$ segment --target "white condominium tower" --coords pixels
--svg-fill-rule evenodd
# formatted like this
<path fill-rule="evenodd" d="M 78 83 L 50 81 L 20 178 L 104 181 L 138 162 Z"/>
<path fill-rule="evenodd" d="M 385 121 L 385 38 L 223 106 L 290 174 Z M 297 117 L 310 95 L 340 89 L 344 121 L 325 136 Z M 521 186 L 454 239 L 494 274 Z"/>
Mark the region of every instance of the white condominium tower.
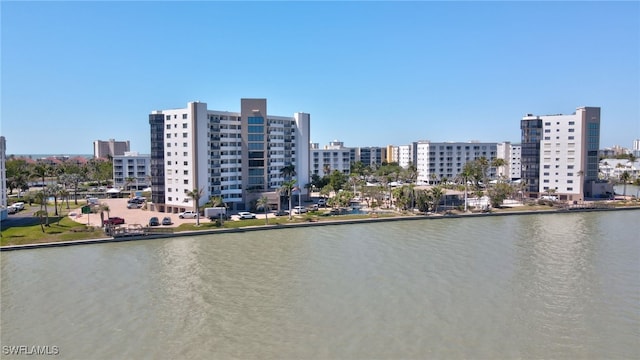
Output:
<path fill-rule="evenodd" d="M 544 194 L 553 193 L 561 200 L 582 200 L 596 196 L 591 189 L 592 183 L 598 180 L 598 155 L 600 131 L 600 107 L 582 107 L 577 109 L 575 113 L 568 115 L 557 114 L 540 116 L 529 114 L 521 119 L 522 140 L 521 151 L 522 179 L 526 185 L 526 191 L 530 197 L 537 197 Z"/>
<path fill-rule="evenodd" d="M 276 193 L 286 180 L 280 170 L 293 164 L 295 172 L 296 185 L 304 192 L 309 179 L 310 114 L 304 113 L 294 113 L 293 117 L 267 115 L 267 99 L 241 99 L 241 112 L 208 110 L 205 102 L 189 102 L 186 108 L 155 111 L 149 115 L 151 131 L 151 163 L 152 201 L 156 210 L 173 213 L 195 209 L 194 200 L 187 194 L 195 189 L 201 189 L 200 207 L 214 197 L 221 197 L 231 210 L 249 210 L 254 202 L 264 195 L 269 198 L 272 206 L 276 207 L 278 199 Z"/>

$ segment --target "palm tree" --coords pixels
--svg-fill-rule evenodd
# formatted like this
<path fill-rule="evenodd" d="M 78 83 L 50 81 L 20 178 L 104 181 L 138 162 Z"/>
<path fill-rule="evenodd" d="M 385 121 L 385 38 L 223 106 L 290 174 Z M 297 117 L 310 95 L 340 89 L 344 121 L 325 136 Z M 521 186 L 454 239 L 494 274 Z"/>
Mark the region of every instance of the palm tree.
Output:
<path fill-rule="evenodd" d="M 191 191 L 187 192 L 187 196 L 188 196 L 194 200 L 195 207 L 196 213 L 196 226 L 200 226 L 199 219 L 199 201 L 201 198 L 203 193 L 203 189 L 199 189 L 194 189 Z"/>
<path fill-rule="evenodd" d="M 130 176 L 126 178 L 125 179 L 125 188 L 130 191 L 131 190 L 131 186 L 136 180 L 136 178 Z"/>
<path fill-rule="evenodd" d="M 631 177 L 631 176 L 628 171 L 625 170 L 620 176 L 620 179 L 623 183 L 624 188 L 623 189 L 623 194 L 626 198 L 626 190 L 627 184 L 629 181 Z"/>
<path fill-rule="evenodd" d="M 69 210 L 70 208 L 69 203 L 69 199 L 70 193 L 66 188 L 62 187 L 60 194 L 61 198 L 65 200 L 66 202 L 66 209 Z"/>
<path fill-rule="evenodd" d="M 502 171 L 498 171 L 498 170 L 507 164 L 505 160 L 501 158 L 496 158 L 491 161 L 491 166 L 495 168 L 496 168 L 496 172 L 499 178 L 502 174 Z"/>
<path fill-rule="evenodd" d="M 292 179 L 284 182 L 281 188 L 281 191 L 288 197 L 289 209 L 289 220 L 293 219 L 292 218 L 292 191 L 295 186 L 296 180 Z"/>
<path fill-rule="evenodd" d="M 36 212 L 41 214 L 37 215 L 42 219 L 43 216 L 47 219 L 45 224 L 48 228 L 49 224 L 49 221 L 47 203 L 47 199 L 48 197 L 46 192 L 46 188 L 43 188 L 43 190 L 39 192 L 36 193 L 36 198 L 40 203 L 41 204 L 40 209 L 40 211 Z M 44 210 L 43 208 L 44 205 Z"/>
<path fill-rule="evenodd" d="M 289 180 L 295 176 L 296 176 L 295 166 L 293 164 L 289 164 L 289 165 L 283 167 L 280 171 L 281 175 L 286 179 L 284 180 Z"/>
<path fill-rule="evenodd" d="M 434 187 L 430 189 L 431 196 L 433 199 L 434 212 L 438 213 L 438 206 L 441 199 L 445 194 L 445 193 L 442 188 L 443 187 L 437 186 Z"/>
<path fill-rule="evenodd" d="M 60 185 L 59 184 L 55 184 L 48 186 L 49 190 L 48 191 L 54 198 L 54 202 L 55 216 L 59 216 L 58 212 L 57 201 L 60 196 L 63 189 L 64 188 Z"/>
<path fill-rule="evenodd" d="M 263 209 L 265 213 L 265 224 L 268 225 L 268 205 L 269 201 L 267 197 L 265 196 L 263 196 L 257 200 L 256 207 L 259 209 Z"/>
<path fill-rule="evenodd" d="M 46 216 L 47 218 L 47 227 L 48 225 L 48 214 L 43 210 L 39 210 L 35 212 L 34 213 L 33 215 L 38 217 L 42 232 L 44 233 L 45 231 L 42 219 Z"/>

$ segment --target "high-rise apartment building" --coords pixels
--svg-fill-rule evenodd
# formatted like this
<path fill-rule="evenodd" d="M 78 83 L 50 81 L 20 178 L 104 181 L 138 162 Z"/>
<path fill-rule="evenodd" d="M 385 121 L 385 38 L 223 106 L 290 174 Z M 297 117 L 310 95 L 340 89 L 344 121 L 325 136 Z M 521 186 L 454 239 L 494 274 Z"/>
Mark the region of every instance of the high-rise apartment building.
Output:
<path fill-rule="evenodd" d="M 196 189 L 203 190 L 199 205 L 205 204 L 213 196 L 221 197 L 232 210 L 247 210 L 259 198 L 264 195 L 277 204 L 278 199 L 275 194 L 285 181 L 281 170 L 286 166 L 293 165 L 296 173 L 297 186 L 304 192 L 304 186 L 309 183 L 310 127 L 310 115 L 306 113 L 296 113 L 291 117 L 267 115 L 267 99 L 241 99 L 241 112 L 232 112 L 207 109 L 207 103 L 191 102 L 185 108 L 154 111 L 149 116 L 151 131 L 151 156 L 152 202 L 157 210 L 175 213 L 196 208 L 193 199 L 187 194 Z"/>
<path fill-rule="evenodd" d="M 511 144 L 511 150 L 510 159 L 504 159 L 509 161 L 509 165 L 510 177 L 511 180 L 517 180 L 521 179 L 522 174 L 521 173 L 522 170 L 521 165 L 521 156 L 522 158 L 521 149 L 521 144 Z"/>
<path fill-rule="evenodd" d="M 136 152 L 125 152 L 123 156 L 117 155 L 113 157 L 113 171 L 114 187 L 121 187 L 119 188 L 140 190 L 150 186 L 150 155 L 141 155 Z"/>
<path fill-rule="evenodd" d="M 362 162 L 366 166 L 370 166 L 376 168 L 382 165 L 382 163 L 387 161 L 387 147 L 357 147 L 355 148 L 351 148 L 351 162 Z"/>
<path fill-rule="evenodd" d="M 337 140 L 334 140 L 322 149 L 320 149 L 318 143 L 311 143 L 311 174 L 321 177 L 328 175 L 336 169 L 346 175 L 350 174 L 351 160 L 351 148 L 344 147 L 344 143 Z"/>
<path fill-rule="evenodd" d="M 474 141 L 468 142 L 440 142 L 420 141 L 414 143 L 416 156 L 416 166 L 418 174 L 417 179 L 418 182 L 432 183 L 443 181 L 454 181 L 457 176 L 461 173 L 466 162 L 474 161 L 483 157 L 491 163 L 497 156 L 497 143 L 486 143 Z M 487 174 L 488 178 L 493 179 L 496 177 L 496 168 L 490 167 Z"/>
<path fill-rule="evenodd" d="M 97 140 L 93 142 L 94 152 L 94 158 L 104 158 L 118 156 L 130 151 L 130 141 L 115 141 L 114 139 L 110 139 L 106 141 Z"/>
<path fill-rule="evenodd" d="M 575 113 L 568 115 L 561 114 L 537 116 L 529 114 L 521 119 L 522 140 L 522 180 L 526 182 L 526 191 L 530 197 L 536 197 L 546 193 L 554 193 L 561 200 L 582 200 L 586 197 L 593 197 L 597 196 L 592 189 L 592 182 L 598 181 L 598 155 L 600 131 L 600 107 L 582 107 L 577 109 Z"/>
<path fill-rule="evenodd" d="M 636 139 L 634 140 L 633 141 L 632 149 L 631 151 L 633 155 L 637 158 L 639 158 L 640 156 L 640 139 Z"/>

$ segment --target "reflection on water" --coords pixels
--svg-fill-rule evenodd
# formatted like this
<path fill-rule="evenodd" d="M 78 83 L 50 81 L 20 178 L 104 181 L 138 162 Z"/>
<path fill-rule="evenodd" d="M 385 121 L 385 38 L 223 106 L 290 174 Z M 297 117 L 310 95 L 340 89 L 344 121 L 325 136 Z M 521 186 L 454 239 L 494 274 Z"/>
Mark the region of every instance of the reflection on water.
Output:
<path fill-rule="evenodd" d="M 59 345 L 63 358 L 203 358 L 383 358 L 387 359 L 462 358 L 640 358 L 640 279 L 639 211 L 611 212 L 431 220 L 303 228 L 37 250 L 2 253 L 2 283 L 1 332 L 3 345 Z"/>

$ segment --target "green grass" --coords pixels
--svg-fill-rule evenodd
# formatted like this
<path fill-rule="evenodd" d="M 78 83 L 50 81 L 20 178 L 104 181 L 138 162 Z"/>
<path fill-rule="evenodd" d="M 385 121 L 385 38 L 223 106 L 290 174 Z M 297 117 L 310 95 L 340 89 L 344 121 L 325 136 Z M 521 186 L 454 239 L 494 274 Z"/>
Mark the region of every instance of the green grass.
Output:
<path fill-rule="evenodd" d="M 1 246 L 30 244 L 38 243 L 89 239 L 106 237 L 103 230 L 99 228 L 87 228 L 87 226 L 73 221 L 67 217 L 49 217 L 49 227 L 45 226 L 43 233 L 40 224 L 25 226 L 18 226 L 2 229 L 0 243 Z"/>

